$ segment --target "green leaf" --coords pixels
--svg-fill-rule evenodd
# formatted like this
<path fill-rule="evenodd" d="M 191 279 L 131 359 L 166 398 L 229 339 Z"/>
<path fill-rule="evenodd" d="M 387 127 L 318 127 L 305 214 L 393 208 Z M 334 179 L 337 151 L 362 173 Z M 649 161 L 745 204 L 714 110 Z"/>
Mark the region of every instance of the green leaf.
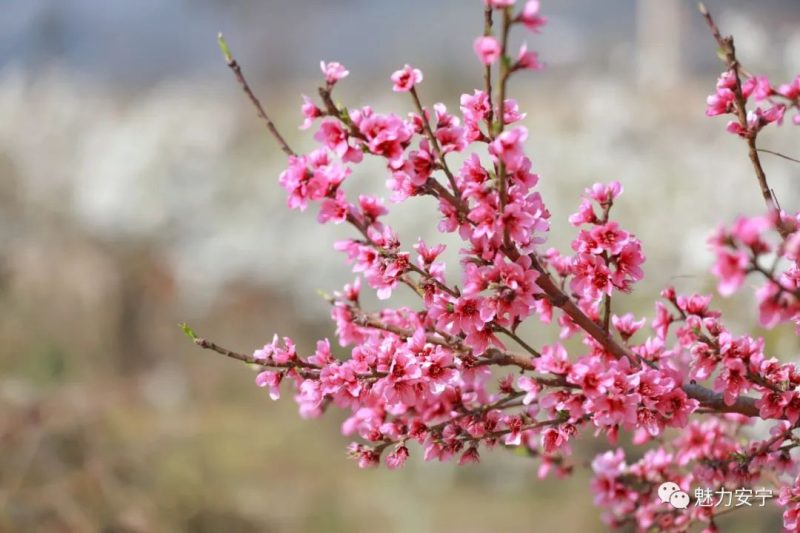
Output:
<path fill-rule="evenodd" d="M 228 46 L 228 45 L 223 36 L 221 32 L 218 35 L 218 44 L 221 51 L 225 59 L 230 64 L 233 60 L 232 54 Z"/>
<path fill-rule="evenodd" d="M 317 294 L 323 299 L 329 302 L 332 302 L 333 300 L 332 296 L 326 292 L 321 289 L 317 289 Z"/>
<path fill-rule="evenodd" d="M 194 341 L 198 338 L 195 332 L 186 322 L 179 324 L 179 326 L 184 333 L 190 340 Z"/>
<path fill-rule="evenodd" d="M 345 123 L 349 125 L 353 123 L 350 116 L 349 111 L 346 107 L 340 104 L 337 104 L 338 107 L 340 111 L 341 118 Z"/>
<path fill-rule="evenodd" d="M 530 453 L 526 447 L 522 446 L 517 446 L 513 448 L 513 453 L 518 456 L 523 457 L 529 456 L 531 454 Z"/>

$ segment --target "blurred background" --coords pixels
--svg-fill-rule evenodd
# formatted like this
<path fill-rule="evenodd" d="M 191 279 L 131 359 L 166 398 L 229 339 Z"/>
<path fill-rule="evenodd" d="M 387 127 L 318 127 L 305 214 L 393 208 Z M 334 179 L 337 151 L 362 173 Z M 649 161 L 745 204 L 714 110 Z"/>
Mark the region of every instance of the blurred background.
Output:
<path fill-rule="evenodd" d="M 334 331 L 317 290 L 335 291 L 352 276 L 331 243 L 349 231 L 316 225 L 313 213 L 289 212 L 276 178 L 286 160 L 263 130 L 220 57 L 215 34 L 223 31 L 255 90 L 298 152 L 312 147 L 311 132 L 299 133 L 301 94 L 315 95 L 321 59 L 342 61 L 352 73 L 338 88 L 338 98 L 351 107 L 368 103 L 380 110 L 411 111 L 410 101 L 392 92 L 389 74 L 407 62 L 426 72 L 420 94 L 427 105 L 440 100 L 457 111 L 459 95 L 481 85 L 481 73 L 470 46 L 482 26 L 481 1 L 363 0 L 109 0 L 3 0 L 0 25 L 0 531 L 559 531 L 603 531 L 583 468 L 567 481 L 536 480 L 536 463 L 501 450 L 483 454 L 482 465 L 424 464 L 416 453 L 403 471 L 360 471 L 344 454 L 348 440 L 340 435 L 341 413 L 331 412 L 321 421 L 301 421 L 289 396 L 274 404 L 254 383 L 251 369 L 194 347 L 176 326 L 186 320 L 202 335 L 238 351 L 250 352 L 278 332 L 295 337 L 304 352 Z M 518 75 L 509 90 L 527 112 L 528 146 L 553 218 L 552 244 L 566 251 L 571 233 L 565 218 L 578 206 L 578 193 L 595 181 L 621 180 L 626 190 L 617 212 L 623 223 L 642 238 L 648 258 L 645 282 L 619 308 L 652 318 L 652 299 L 666 283 L 685 291 L 713 291 L 705 240 L 717 223 L 764 209 L 742 141 L 724 132 L 725 120 L 704 117 L 704 103 L 721 69 L 710 37 L 691 0 L 543 1 L 550 22 L 541 35 L 522 35 L 549 66 L 544 72 Z M 707 0 L 724 33 L 734 33 L 741 60 L 748 69 L 784 83 L 800 71 L 800 4 L 795 0 Z M 421 233 L 430 243 L 443 240 L 431 229 L 435 206 L 428 199 L 406 204 L 389 219 L 408 243 Z M 800 166 L 765 154 L 764 165 L 782 206 L 800 208 Z M 781 513 L 772 509 L 737 513 L 721 523 L 727 531 L 776 531 Z M 798 157 L 797 129 L 789 125 L 764 131 L 762 146 Z M 734 330 L 752 330 L 753 314 L 747 294 L 715 303 L 729 311 Z M 349 182 L 350 190 L 385 192 L 383 171 L 366 166 Z M 767 333 L 770 352 L 791 361 L 797 340 L 788 330 Z M 576 456 L 589 458 L 609 445 L 590 436 L 577 445 Z M 555 332 L 535 332 L 534 345 L 553 341 Z"/>

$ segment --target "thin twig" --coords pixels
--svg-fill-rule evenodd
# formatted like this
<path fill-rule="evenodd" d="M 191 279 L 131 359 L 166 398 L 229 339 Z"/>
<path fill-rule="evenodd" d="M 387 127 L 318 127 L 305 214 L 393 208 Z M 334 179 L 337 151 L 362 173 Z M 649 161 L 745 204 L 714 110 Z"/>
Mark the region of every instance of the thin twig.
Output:
<path fill-rule="evenodd" d="M 505 125 L 504 117 L 505 113 L 505 99 L 508 79 L 511 73 L 509 66 L 510 60 L 507 55 L 508 53 L 508 43 L 510 30 L 512 21 L 511 18 L 511 8 L 504 8 L 503 13 L 503 22 L 501 40 L 500 69 L 500 75 L 498 100 L 498 117 L 496 118 L 495 129 L 496 134 L 502 133 Z"/>
<path fill-rule="evenodd" d="M 522 339 L 514 332 L 498 324 L 495 324 L 495 329 L 500 332 L 508 336 L 518 343 L 522 347 L 531 354 L 535 358 L 541 357 L 541 353 L 536 350 Z"/>
<path fill-rule="evenodd" d="M 278 363 L 255 358 L 254 356 L 232 351 L 216 344 L 198 336 L 193 342 L 202 348 L 211 350 L 228 357 L 234 359 L 250 364 L 259 365 L 265 367 L 271 367 L 283 369 L 296 369 L 319 370 L 319 368 L 311 364 L 301 360 L 293 360 L 287 363 Z"/>
<path fill-rule="evenodd" d="M 489 107 L 486 118 L 488 133 L 490 138 L 494 135 L 493 128 L 494 112 L 493 107 L 492 84 L 492 72 L 491 65 L 486 65 L 484 69 L 484 89 L 488 99 L 488 107 Z M 486 6 L 484 12 L 484 36 L 492 36 L 493 18 L 493 7 L 489 6 Z"/>
<path fill-rule="evenodd" d="M 443 170 L 446 175 L 456 197 L 460 199 L 460 191 L 457 185 L 454 177 L 445 160 L 445 156 L 431 127 L 430 123 L 419 98 L 416 88 L 412 86 L 410 90 L 416 108 L 421 118 L 425 133 Z"/>
<path fill-rule="evenodd" d="M 255 108 L 259 117 L 264 121 L 267 128 L 270 133 L 276 140 L 284 153 L 288 156 L 296 156 L 296 154 L 290 147 L 286 141 L 277 129 L 275 125 L 265 111 L 259 100 L 252 91 L 244 76 L 240 66 L 232 54 L 221 32 L 218 36 L 219 45 L 227 64 L 233 73 L 240 86 Z"/>
<path fill-rule="evenodd" d="M 783 238 L 787 237 L 791 232 L 782 221 L 776 199 L 768 183 L 767 178 L 759 157 L 756 143 L 757 131 L 749 128 L 747 119 L 746 100 L 743 93 L 740 72 L 740 66 L 736 56 L 733 36 L 722 36 L 719 29 L 710 13 L 702 2 L 698 7 L 705 19 L 713 36 L 725 57 L 726 65 L 734 77 L 735 83 L 733 89 L 735 100 L 735 109 L 739 124 L 746 133 L 745 137 L 748 147 L 748 155 L 754 169 L 761 193 L 769 211 L 776 216 L 776 227 Z"/>
<path fill-rule="evenodd" d="M 509 6 L 503 10 L 503 21 L 501 43 L 499 86 L 498 95 L 498 117 L 497 115 L 494 131 L 496 136 L 502 134 L 505 124 L 505 102 L 508 78 L 510 77 L 511 71 L 509 67 L 510 60 L 507 56 L 509 35 L 512 21 L 511 16 L 511 8 Z M 507 170 L 503 161 L 500 159 L 497 166 L 498 186 L 498 191 L 501 217 L 504 214 L 507 197 Z M 505 244 L 510 244 L 510 238 L 507 226 L 504 230 L 503 240 Z"/>
<path fill-rule="evenodd" d="M 771 150 L 760 148 L 758 148 L 757 151 L 771 154 L 782 158 L 796 163 L 800 163 L 800 160 L 793 158 L 779 152 L 776 152 Z"/>

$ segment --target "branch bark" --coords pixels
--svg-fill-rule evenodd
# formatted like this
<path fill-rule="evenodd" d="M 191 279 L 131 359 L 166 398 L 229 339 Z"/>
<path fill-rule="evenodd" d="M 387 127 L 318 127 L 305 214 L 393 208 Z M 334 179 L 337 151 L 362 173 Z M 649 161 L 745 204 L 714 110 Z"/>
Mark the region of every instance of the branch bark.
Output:
<path fill-rule="evenodd" d="M 784 223 L 780 215 L 780 210 L 773 192 L 768 183 L 767 178 L 760 159 L 756 142 L 757 131 L 751 131 L 748 125 L 746 105 L 746 100 L 743 94 L 740 73 L 741 68 L 736 56 L 734 40 L 732 36 L 722 36 L 718 27 L 705 5 L 700 2 L 699 9 L 724 56 L 724 62 L 734 76 L 735 82 L 734 88 L 735 104 L 735 110 L 739 124 L 746 133 L 745 139 L 748 147 L 748 155 L 755 173 L 761 193 L 768 210 L 776 218 L 776 228 L 784 239 L 792 232 Z"/>
<path fill-rule="evenodd" d="M 264 122 L 269 132 L 276 140 L 284 153 L 288 156 L 296 156 L 296 154 L 290 147 L 264 109 L 261 103 L 251 89 L 244 75 L 240 66 L 232 54 L 221 33 L 218 38 L 219 45 L 228 66 L 231 70 L 241 88 L 255 108 L 258 115 Z"/>

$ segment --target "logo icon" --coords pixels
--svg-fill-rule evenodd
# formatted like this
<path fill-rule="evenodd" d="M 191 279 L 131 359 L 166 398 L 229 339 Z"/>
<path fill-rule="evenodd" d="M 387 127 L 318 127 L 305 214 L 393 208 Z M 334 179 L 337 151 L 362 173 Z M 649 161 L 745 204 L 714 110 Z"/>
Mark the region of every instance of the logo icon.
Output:
<path fill-rule="evenodd" d="M 664 482 L 659 487 L 657 491 L 659 499 L 664 503 L 669 503 L 674 509 L 687 509 L 690 503 L 690 497 L 686 492 L 682 491 L 677 483 L 671 482 Z"/>

